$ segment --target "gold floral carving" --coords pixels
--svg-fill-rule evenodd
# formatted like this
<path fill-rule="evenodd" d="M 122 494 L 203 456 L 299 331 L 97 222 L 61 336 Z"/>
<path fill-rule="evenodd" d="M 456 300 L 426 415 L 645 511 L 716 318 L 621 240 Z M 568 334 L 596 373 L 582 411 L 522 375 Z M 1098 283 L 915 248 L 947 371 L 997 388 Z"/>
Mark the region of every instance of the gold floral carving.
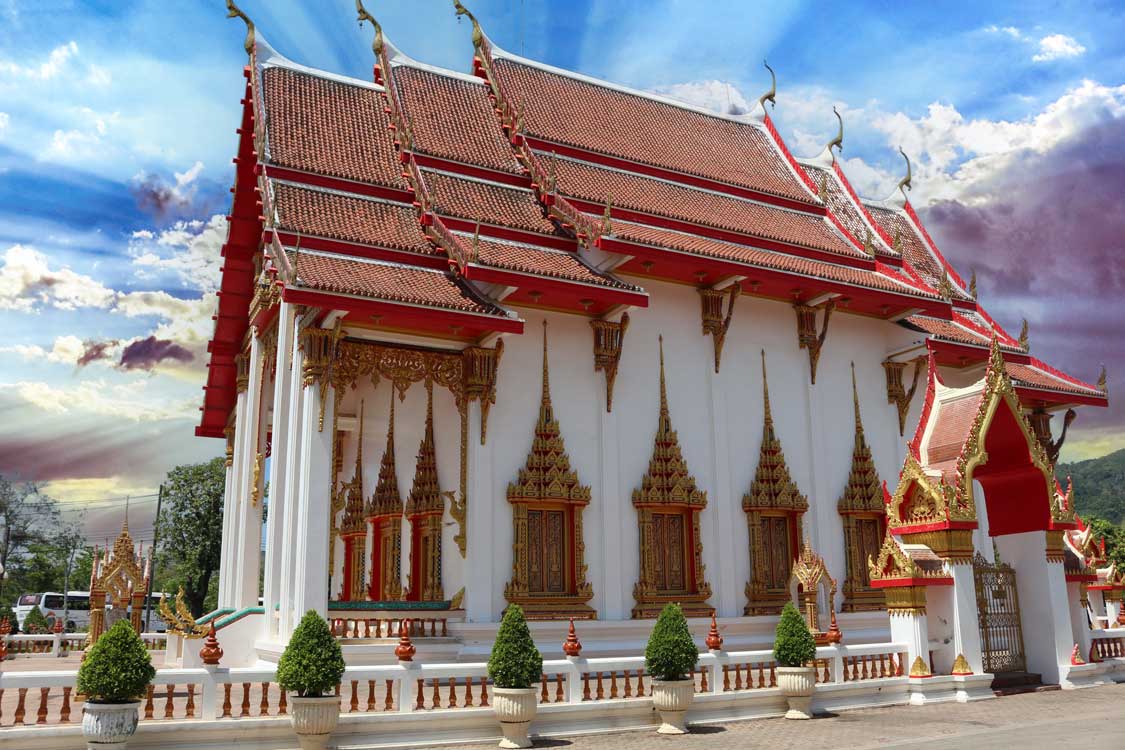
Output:
<path fill-rule="evenodd" d="M 417 543 L 411 545 L 412 562 L 419 554 L 427 554 L 429 559 L 415 563 L 423 573 L 421 581 L 412 581 L 415 597 L 423 601 L 439 601 L 444 599 L 441 575 L 441 522 L 447 494 L 441 491 L 438 480 L 433 417 L 433 381 L 426 380 L 427 406 L 425 432 L 419 448 L 413 485 L 406 502 L 405 514 L 412 526 L 413 538 Z"/>
<path fill-rule="evenodd" d="M 899 544 L 891 534 L 887 533 L 877 556 L 873 559 L 869 557 L 867 563 L 869 571 L 869 580 L 874 581 L 910 579 L 915 579 L 923 577 L 923 572 L 917 565 L 901 548 Z"/>
<path fill-rule="evenodd" d="M 735 302 L 741 291 L 741 284 L 734 283 L 723 290 L 706 288 L 698 290 L 701 300 L 702 335 L 711 335 L 713 339 L 715 373 L 719 372 L 722 352 L 724 341 L 732 321 Z M 726 297 L 726 312 L 723 311 L 723 303 Z"/>
<path fill-rule="evenodd" d="M 746 615 L 774 614 L 780 611 L 788 597 L 788 591 L 767 586 L 767 552 L 762 527 L 764 519 L 781 515 L 787 517 L 788 537 L 793 540 L 802 538 L 801 517 L 808 508 L 808 502 L 791 477 L 780 441 L 776 435 L 770 402 L 764 349 L 761 354 L 763 385 L 764 423 L 757 468 L 749 490 L 742 498 L 742 507 L 747 516 L 749 543 L 751 551 L 751 580 L 746 584 L 745 593 L 748 600 L 745 610 Z M 784 556 L 787 551 L 779 548 L 776 553 Z"/>
<path fill-rule="evenodd" d="M 916 656 L 909 673 L 909 677 L 928 677 L 932 676 L 930 669 L 920 655 Z"/>
<path fill-rule="evenodd" d="M 232 426 L 226 426 L 223 432 L 226 444 L 225 449 L 224 463 L 226 468 L 231 468 L 233 464 L 233 459 L 235 435 L 235 428 Z"/>
<path fill-rule="evenodd" d="M 241 352 L 234 357 L 236 369 L 236 392 L 239 394 L 247 392 L 249 381 L 249 355 L 245 352 Z"/>
<path fill-rule="evenodd" d="M 931 477 L 913 455 L 908 451 L 898 485 L 887 509 L 889 527 L 893 529 L 918 525 L 925 525 L 948 522 L 976 522 L 976 513 L 972 495 L 966 497 L 955 488 L 943 482 L 940 477 Z"/>
<path fill-rule="evenodd" d="M 886 525 L 886 516 L 881 483 L 864 432 L 860 412 L 854 364 L 852 368 L 853 402 L 855 417 L 855 433 L 851 466 L 844 492 L 838 501 L 838 511 L 842 517 L 845 543 L 846 565 L 843 611 L 862 611 L 882 608 L 884 598 L 881 592 L 871 587 L 867 576 L 863 550 L 864 531 L 873 525 L 881 537 Z"/>
<path fill-rule="evenodd" d="M 319 394 L 319 412 L 318 429 L 323 430 L 328 388 L 331 383 L 334 364 L 337 358 L 337 349 L 342 336 L 340 319 L 336 320 L 334 327 L 329 329 L 310 326 L 301 329 L 299 339 L 303 355 L 302 383 L 306 387 L 317 386 Z"/>
<path fill-rule="evenodd" d="M 632 494 L 632 503 L 637 510 L 640 542 L 640 579 L 634 587 L 635 606 L 632 611 L 633 619 L 655 617 L 667 602 L 678 602 L 688 616 L 707 616 L 712 609 L 708 601 L 712 589 L 705 579 L 705 567 L 702 560 L 702 541 L 700 525 L 700 513 L 707 505 L 706 493 L 699 489 L 684 460 L 676 431 L 672 427 L 668 404 L 663 353 L 663 341 L 660 337 L 659 369 L 660 397 L 658 424 L 648 470 Z M 656 581 L 657 555 L 663 553 L 657 540 L 653 522 L 654 510 L 672 511 L 681 510 L 690 516 L 691 536 L 685 556 L 694 574 L 687 590 L 674 592 L 659 588 Z"/>
<path fill-rule="evenodd" d="M 487 424 L 490 407 L 495 404 L 497 376 L 498 369 L 504 350 L 503 340 L 499 339 L 495 348 L 469 347 L 462 352 L 464 379 L 464 397 L 470 401 L 475 400 L 480 401 L 481 415 L 481 445 L 485 445 L 487 433 Z"/>
<path fill-rule="evenodd" d="M 373 526 L 375 543 L 379 552 L 383 552 L 381 545 L 388 544 L 391 550 L 384 556 L 380 555 L 380 560 L 389 558 L 392 562 L 392 570 L 379 572 L 381 580 L 372 582 L 372 599 L 384 601 L 400 599 L 402 595 L 401 576 L 401 524 L 404 508 L 398 484 L 395 454 L 395 391 L 391 389 L 389 420 L 385 451 L 381 460 L 376 488 L 367 505 L 366 518 Z M 382 524 L 387 524 L 387 535 L 382 534 Z"/>
<path fill-rule="evenodd" d="M 882 363 L 885 373 L 887 389 L 888 403 L 896 405 L 899 420 L 900 436 L 904 435 L 906 420 L 912 400 L 917 390 L 923 365 L 926 361 L 927 357 L 919 357 L 914 359 L 914 368 L 911 385 L 908 391 L 905 387 L 903 377 L 904 370 L 910 363 L 887 360 Z"/>
<path fill-rule="evenodd" d="M 250 494 L 250 498 L 252 506 L 256 507 L 261 500 L 262 490 L 262 472 L 263 468 L 264 454 L 260 452 L 256 454 L 252 472 Z"/>
<path fill-rule="evenodd" d="M 520 605 L 529 619 L 596 618 L 596 612 L 587 604 L 593 596 L 592 585 L 588 582 L 582 526 L 583 511 L 592 498 L 590 488 L 580 483 L 577 473 L 571 467 L 558 420 L 554 413 L 550 395 L 547 338 L 547 325 L 544 320 L 542 386 L 539 412 L 529 453 L 516 481 L 508 485 L 507 498 L 513 509 L 514 536 L 513 551 L 513 576 L 503 592 L 508 602 Z M 566 583 L 562 591 L 547 590 L 537 591 L 529 588 L 531 545 L 537 546 L 539 560 L 550 557 L 541 539 L 529 539 L 528 509 L 561 513 L 565 519 L 562 538 L 548 540 L 556 555 L 561 558 L 562 575 Z"/>
<path fill-rule="evenodd" d="M 926 586 L 918 585 L 916 586 L 888 587 L 883 590 L 887 612 L 891 616 L 920 616 L 926 614 Z"/>
<path fill-rule="evenodd" d="M 826 338 L 829 321 L 835 305 L 833 299 L 820 305 L 812 306 L 800 303 L 795 303 L 794 308 L 796 312 L 798 327 L 798 338 L 799 348 L 808 350 L 809 356 L 811 382 L 815 385 L 817 367 L 822 348 Z M 819 334 L 817 332 L 816 314 L 822 308 L 824 313 Z"/>
<path fill-rule="evenodd" d="M 606 388 L 606 412 L 612 412 L 613 391 L 623 346 L 624 337 L 629 325 L 630 319 L 626 311 L 618 322 L 613 322 L 606 320 L 591 320 L 590 324 L 594 333 L 594 370 L 605 372 Z"/>

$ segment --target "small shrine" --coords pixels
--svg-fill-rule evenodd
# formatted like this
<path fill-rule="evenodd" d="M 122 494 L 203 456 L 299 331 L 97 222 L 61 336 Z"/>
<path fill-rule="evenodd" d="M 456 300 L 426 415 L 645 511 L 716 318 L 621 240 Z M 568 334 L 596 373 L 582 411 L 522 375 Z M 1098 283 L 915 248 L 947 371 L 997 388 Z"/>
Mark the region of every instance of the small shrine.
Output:
<path fill-rule="evenodd" d="M 794 601 L 804 617 L 817 645 L 827 645 L 839 643 L 843 638 L 838 626 L 835 611 L 835 600 L 837 593 L 837 582 L 830 574 L 823 558 L 816 554 L 806 537 L 801 553 L 793 565 L 790 580 L 790 589 Z"/>
<path fill-rule="evenodd" d="M 102 554 L 95 548 L 90 584 L 90 621 L 86 644 L 91 647 L 106 629 L 120 619 L 127 617 L 137 634 L 142 633 L 142 616 L 150 578 L 151 554 L 146 559 L 131 537 L 127 518 L 111 549 L 102 550 Z M 106 604 L 111 607 L 107 613 Z"/>

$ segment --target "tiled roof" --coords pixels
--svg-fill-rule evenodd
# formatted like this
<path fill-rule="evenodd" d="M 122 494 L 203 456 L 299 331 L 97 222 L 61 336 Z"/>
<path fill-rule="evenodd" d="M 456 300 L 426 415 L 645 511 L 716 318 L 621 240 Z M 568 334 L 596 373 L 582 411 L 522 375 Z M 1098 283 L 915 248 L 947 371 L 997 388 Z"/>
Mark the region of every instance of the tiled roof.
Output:
<path fill-rule="evenodd" d="M 679 250 L 690 253 L 800 274 L 805 276 L 905 294 L 920 294 L 917 290 L 903 285 L 876 272 L 844 266 L 707 238 L 702 236 L 615 220 L 613 224 L 613 236 L 618 239 Z"/>
<path fill-rule="evenodd" d="M 1007 363 L 1007 371 L 1017 385 L 1024 385 L 1034 388 L 1040 388 L 1098 397 L 1105 397 L 1102 392 L 1093 387 L 1056 376 L 1042 369 L 1035 364 L 1027 365 L 1016 363 Z"/>
<path fill-rule="evenodd" d="M 545 217 L 541 206 L 531 191 L 429 170 L 423 170 L 424 177 L 438 214 L 451 216 L 543 234 L 558 235 L 557 226 Z"/>
<path fill-rule="evenodd" d="M 551 159 L 550 155 L 542 155 L 544 163 L 554 163 L 559 189 L 572 197 L 603 203 L 611 196 L 613 205 L 667 217 L 855 257 L 862 257 L 862 253 L 833 230 L 822 217 L 702 190 L 640 175 L 564 158 Z"/>
<path fill-rule="evenodd" d="M 869 230 L 868 224 L 862 216 L 860 210 L 845 188 L 831 169 L 807 164 L 802 164 L 805 170 L 818 186 L 823 184 L 827 189 L 827 204 L 832 213 L 858 242 L 863 243 Z M 884 245 L 877 232 L 872 229 L 872 240 L 877 254 L 895 257 L 898 253 Z"/>
<path fill-rule="evenodd" d="M 287 251 L 290 266 L 296 264 L 298 277 L 304 287 L 316 290 L 467 312 L 502 316 L 503 312 L 495 306 L 478 299 L 446 272 L 377 261 L 360 260 L 333 254 L 302 251 L 298 260 L 295 253 Z"/>
<path fill-rule="evenodd" d="M 638 287 L 623 282 L 609 275 L 600 273 L 591 268 L 570 252 L 541 248 L 522 243 L 499 241 L 481 238 L 478 243 L 480 264 L 503 269 L 633 291 L 641 291 Z M 471 244 L 471 237 L 461 235 L 466 244 Z"/>
<path fill-rule="evenodd" d="M 328 238 L 432 255 L 437 253 L 426 240 L 413 207 L 326 190 L 272 181 L 273 206 L 278 216 L 278 229 Z"/>
<path fill-rule="evenodd" d="M 494 58 L 493 69 L 506 97 L 523 107 L 523 122 L 527 133 L 533 136 L 650 165 L 665 168 L 805 202 L 814 200 L 762 129 L 747 123 L 741 123 L 531 66 L 505 58 Z"/>
<path fill-rule="evenodd" d="M 947 464 L 959 457 L 970 429 L 979 409 L 983 391 L 979 391 L 970 396 L 941 403 L 935 423 L 930 433 L 926 451 L 927 462 L 936 467 Z"/>
<path fill-rule="evenodd" d="M 982 346 L 987 346 L 990 342 L 988 338 L 966 328 L 957 325 L 951 321 L 920 315 L 915 315 L 906 319 L 906 322 L 921 329 L 927 333 L 945 339 Z"/>
<path fill-rule="evenodd" d="M 938 289 L 943 276 L 943 269 L 939 262 L 933 255 L 922 238 L 907 217 L 898 211 L 880 206 L 867 205 L 868 211 L 892 239 L 897 235 L 901 242 L 902 257 L 922 278 L 931 287 Z M 954 285 L 954 299 L 971 300 L 967 295 L 960 293 Z"/>
<path fill-rule="evenodd" d="M 500 121 L 487 97 L 486 85 L 400 64 L 393 69 L 393 79 L 414 136 L 414 147 L 418 152 L 506 172 L 519 173 L 520 167 L 500 126 Z"/>
<path fill-rule="evenodd" d="M 262 73 L 267 138 L 270 161 L 280 166 L 368 183 L 394 187 L 405 187 L 387 126 L 389 121 L 378 91 L 279 67 L 266 67 Z"/>

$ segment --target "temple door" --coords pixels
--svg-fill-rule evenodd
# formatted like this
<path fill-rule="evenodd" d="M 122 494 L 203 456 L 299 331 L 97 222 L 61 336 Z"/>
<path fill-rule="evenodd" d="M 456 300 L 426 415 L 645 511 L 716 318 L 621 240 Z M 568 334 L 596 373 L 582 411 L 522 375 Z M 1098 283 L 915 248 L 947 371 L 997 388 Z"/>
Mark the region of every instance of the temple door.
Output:
<path fill-rule="evenodd" d="M 394 533 L 392 526 L 393 521 L 381 523 L 378 529 L 379 533 L 377 543 L 379 552 L 378 585 L 378 599 L 383 600 L 391 599 L 391 594 L 396 588 L 396 575 L 398 568 L 398 551 L 395 547 L 394 540 Z"/>
<path fill-rule="evenodd" d="M 869 558 L 873 559 L 878 558 L 884 534 L 883 523 L 879 518 L 856 518 L 855 523 L 855 540 L 858 550 L 858 559 L 861 563 L 855 570 L 856 576 L 861 585 L 866 589 L 870 587 L 869 571 L 866 562 Z"/>
<path fill-rule="evenodd" d="M 565 511 L 560 509 L 527 509 L 528 544 L 528 591 L 530 595 L 564 594 L 568 588 L 568 556 L 566 527 L 567 523 Z"/>
<path fill-rule="evenodd" d="M 685 514 L 653 512 L 652 516 L 653 534 L 655 545 L 654 585 L 657 590 L 663 592 L 677 592 L 686 591 L 688 587 L 686 524 Z"/>
<path fill-rule="evenodd" d="M 791 544 L 791 530 L 788 516 L 763 516 L 761 521 L 763 546 L 762 553 L 765 557 L 765 582 L 767 591 L 771 593 L 787 591 L 794 556 Z"/>

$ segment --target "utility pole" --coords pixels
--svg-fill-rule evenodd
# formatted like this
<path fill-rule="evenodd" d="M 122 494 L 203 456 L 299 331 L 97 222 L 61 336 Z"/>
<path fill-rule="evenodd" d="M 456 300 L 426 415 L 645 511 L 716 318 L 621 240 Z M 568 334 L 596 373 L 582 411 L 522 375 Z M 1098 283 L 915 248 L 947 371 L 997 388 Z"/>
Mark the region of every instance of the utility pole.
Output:
<path fill-rule="evenodd" d="M 156 555 L 159 532 L 159 528 L 161 508 L 164 492 L 164 483 L 159 486 L 157 503 L 153 526 L 153 532 L 154 536 L 150 554 L 152 557 L 152 562 L 145 600 L 145 631 L 150 633 L 151 625 L 151 604 L 153 585 L 156 575 Z"/>

